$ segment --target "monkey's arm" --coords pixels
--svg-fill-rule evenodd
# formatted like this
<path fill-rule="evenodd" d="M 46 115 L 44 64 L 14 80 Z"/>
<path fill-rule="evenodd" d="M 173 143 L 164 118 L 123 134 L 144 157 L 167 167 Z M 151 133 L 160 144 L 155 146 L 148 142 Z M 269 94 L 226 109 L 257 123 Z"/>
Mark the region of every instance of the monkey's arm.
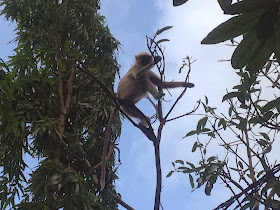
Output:
<path fill-rule="evenodd" d="M 166 82 L 161 82 L 160 78 L 153 72 L 151 71 L 150 70 L 149 75 L 150 81 L 157 86 L 161 86 L 161 87 L 166 89 L 169 88 L 186 87 L 190 88 L 194 87 L 194 84 L 193 83 L 183 82 L 178 82 L 172 81 L 168 82 L 164 81 Z"/>
<path fill-rule="evenodd" d="M 143 74 L 150 70 L 151 70 L 154 65 L 153 62 L 145 66 L 143 66 L 138 69 L 134 72 L 134 75 L 135 79 L 139 79 Z"/>

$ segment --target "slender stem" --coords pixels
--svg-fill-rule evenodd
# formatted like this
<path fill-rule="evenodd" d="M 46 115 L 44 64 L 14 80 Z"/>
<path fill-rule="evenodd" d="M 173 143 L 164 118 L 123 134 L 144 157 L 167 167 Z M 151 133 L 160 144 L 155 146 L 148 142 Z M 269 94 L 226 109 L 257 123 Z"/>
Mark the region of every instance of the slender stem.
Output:
<path fill-rule="evenodd" d="M 154 210 L 159 210 L 160 206 L 161 193 L 162 183 L 162 175 L 160 159 L 160 141 L 155 141 L 157 142 L 154 142 L 155 155 L 156 169 L 157 176 L 156 191 L 155 195 Z"/>

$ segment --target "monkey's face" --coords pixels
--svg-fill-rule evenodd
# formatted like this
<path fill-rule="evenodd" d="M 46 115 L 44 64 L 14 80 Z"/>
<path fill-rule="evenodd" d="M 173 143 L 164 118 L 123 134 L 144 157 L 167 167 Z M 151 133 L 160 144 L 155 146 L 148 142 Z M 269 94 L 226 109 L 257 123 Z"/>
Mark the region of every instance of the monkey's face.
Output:
<path fill-rule="evenodd" d="M 154 63 L 154 65 L 158 63 L 162 59 L 161 56 L 157 56 L 153 57 L 153 56 L 147 53 L 143 54 L 145 53 L 141 54 L 138 54 L 136 57 L 136 59 L 137 63 L 143 66 L 150 65 L 148 64 Z"/>

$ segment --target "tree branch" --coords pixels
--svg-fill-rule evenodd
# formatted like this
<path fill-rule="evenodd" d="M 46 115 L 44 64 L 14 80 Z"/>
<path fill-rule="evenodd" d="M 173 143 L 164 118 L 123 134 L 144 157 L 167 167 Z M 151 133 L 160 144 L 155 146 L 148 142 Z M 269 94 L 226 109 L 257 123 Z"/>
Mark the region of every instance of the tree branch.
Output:
<path fill-rule="evenodd" d="M 100 185 L 101 190 L 103 190 L 105 186 L 106 167 L 106 159 L 108 151 L 108 146 L 110 139 L 111 130 L 114 119 L 118 109 L 114 108 L 110 115 L 109 121 L 107 125 L 106 131 L 104 137 L 103 149 L 101 165 Z"/>

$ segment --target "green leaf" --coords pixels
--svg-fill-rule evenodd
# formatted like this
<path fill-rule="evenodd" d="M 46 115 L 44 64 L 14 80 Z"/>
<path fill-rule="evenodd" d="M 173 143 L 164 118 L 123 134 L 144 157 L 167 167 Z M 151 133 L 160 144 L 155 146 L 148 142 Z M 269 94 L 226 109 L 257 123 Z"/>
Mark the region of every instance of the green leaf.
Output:
<path fill-rule="evenodd" d="M 231 99 L 235 97 L 238 97 L 240 94 L 240 92 L 229 92 L 231 93 L 227 93 L 227 94 L 223 96 L 222 102 L 226 101 L 227 100 Z"/>
<path fill-rule="evenodd" d="M 72 45 L 73 41 L 71 40 L 66 40 L 64 44 L 64 52 L 69 52 L 70 50 L 70 46 Z"/>
<path fill-rule="evenodd" d="M 256 142 L 258 143 L 258 144 L 264 147 L 269 144 L 268 143 L 268 142 L 263 139 L 260 140 Z"/>
<path fill-rule="evenodd" d="M 274 189 L 276 194 L 280 197 L 280 182 L 278 181 L 274 183 Z"/>
<path fill-rule="evenodd" d="M 197 142 L 195 142 L 192 148 L 192 152 L 195 152 L 198 146 L 199 146 Z"/>
<path fill-rule="evenodd" d="M 183 172 L 184 173 L 192 173 L 196 171 L 196 169 L 190 169 L 186 167 L 185 168 Z"/>
<path fill-rule="evenodd" d="M 270 138 L 267 133 L 260 132 L 261 135 L 268 141 L 270 141 Z"/>
<path fill-rule="evenodd" d="M 213 157 L 209 157 L 207 160 L 208 163 L 215 161 L 217 158 L 216 156 L 211 156 Z"/>
<path fill-rule="evenodd" d="M 182 160 L 176 160 L 175 163 L 180 163 L 178 164 L 184 165 L 184 161 Z"/>
<path fill-rule="evenodd" d="M 225 14 L 238 14 L 245 13 L 245 14 L 251 11 L 254 12 L 258 12 L 259 10 L 264 11 L 271 2 L 272 1 L 262 0 L 242 0 L 244 1 L 239 1 L 233 4 L 229 7 L 226 7 L 224 11 L 225 11 Z"/>
<path fill-rule="evenodd" d="M 221 24 L 210 32 L 202 41 L 201 44 L 215 44 L 229 40 L 241 35 L 245 33 L 246 32 L 250 31 L 257 22 L 257 18 L 255 18 L 259 15 L 255 13 L 247 13 L 249 14 L 244 14 L 237 16 L 234 17 Z"/>
<path fill-rule="evenodd" d="M 171 176 L 174 172 L 173 170 L 169 172 L 166 176 L 167 178 Z"/>
<path fill-rule="evenodd" d="M 187 2 L 189 0 L 173 0 L 173 6 L 179 6 Z"/>
<path fill-rule="evenodd" d="M 208 118 L 209 117 L 205 117 L 201 119 L 198 121 L 197 127 L 197 131 L 201 132 L 201 131 L 205 126 L 207 122 Z"/>
<path fill-rule="evenodd" d="M 263 119 L 266 121 L 269 121 L 267 120 L 271 119 L 271 117 L 272 117 L 274 113 L 271 111 L 268 112 L 263 115 Z"/>
<path fill-rule="evenodd" d="M 222 10 L 225 11 L 230 5 L 231 7 L 232 0 L 218 0 L 218 2 Z"/>
<path fill-rule="evenodd" d="M 277 59 L 278 63 L 280 63 L 280 43 L 279 38 L 280 40 L 280 36 L 279 33 L 276 37 L 277 40 L 279 40 L 275 42 L 274 45 L 274 51 L 276 59 Z M 279 29 L 279 24 L 278 27 Z"/>
<path fill-rule="evenodd" d="M 245 104 L 245 97 L 243 92 L 239 92 L 241 93 L 237 96 L 238 100 L 241 104 Z"/>
<path fill-rule="evenodd" d="M 205 96 L 205 104 L 208 105 L 208 98 L 209 97 Z"/>
<path fill-rule="evenodd" d="M 254 124 L 254 125 L 258 123 L 262 123 L 263 121 L 263 119 L 259 117 L 254 117 L 250 119 L 249 122 L 250 124 Z"/>
<path fill-rule="evenodd" d="M 206 134 L 208 135 L 208 136 L 213 138 L 217 137 L 216 136 L 214 132 L 210 132 Z"/>
<path fill-rule="evenodd" d="M 66 69 L 66 62 L 64 60 L 60 59 L 58 61 L 59 68 L 61 68 L 64 72 Z"/>
<path fill-rule="evenodd" d="M 189 174 L 189 179 L 192 189 L 194 188 L 194 180 L 191 174 Z"/>
<path fill-rule="evenodd" d="M 224 119 L 225 118 L 220 118 L 219 123 L 218 121 L 218 126 L 219 128 L 222 124 L 222 126 L 225 131 L 226 127 L 226 123 Z"/>
<path fill-rule="evenodd" d="M 256 50 L 254 54 L 249 61 L 248 66 L 247 64 L 246 70 L 250 72 L 252 75 L 252 73 L 256 73 L 258 70 L 262 69 L 269 59 L 271 55 L 273 52 L 273 47 L 275 43 L 273 40 L 275 39 L 273 38 L 271 38 L 267 40 L 264 40 Z"/>
<path fill-rule="evenodd" d="M 240 161 L 238 161 L 238 164 L 241 169 L 243 169 L 244 168 L 242 162 Z"/>
<path fill-rule="evenodd" d="M 189 136 L 191 136 L 197 134 L 197 131 L 195 130 L 188 132 L 185 137 L 182 138 L 185 138 Z"/>
<path fill-rule="evenodd" d="M 232 106 L 230 106 L 228 112 L 229 116 L 232 116 L 233 109 Z"/>
<path fill-rule="evenodd" d="M 246 130 L 247 126 L 247 120 L 244 118 L 239 118 L 239 122 L 240 121 L 238 125 L 236 127 L 241 130 Z"/>
<path fill-rule="evenodd" d="M 157 44 L 159 44 L 163 42 L 170 41 L 169 39 L 159 39 L 161 40 L 157 41 Z"/>
<path fill-rule="evenodd" d="M 167 30 L 171 29 L 173 26 L 165 26 L 167 27 L 163 27 L 162 29 L 157 30 L 156 35 L 158 35 Z"/>
<path fill-rule="evenodd" d="M 194 164 L 190 163 L 191 162 L 186 161 L 186 165 L 187 163 L 193 170 L 195 168 Z"/>
<path fill-rule="evenodd" d="M 201 129 L 202 134 L 203 133 L 206 133 L 210 131 L 212 131 L 208 128 L 205 128 Z"/>
<path fill-rule="evenodd" d="M 261 43 L 261 41 L 257 38 L 255 30 L 251 30 L 248 34 L 244 36 L 243 40 L 241 42 L 235 50 L 232 56 L 231 61 L 232 67 L 236 69 L 240 69 L 247 65 L 259 47 Z"/>
<path fill-rule="evenodd" d="M 263 113 L 267 112 L 272 109 L 278 106 L 280 106 L 280 98 L 278 98 L 276 99 L 271 101 L 266 104 L 261 110 Z"/>
<path fill-rule="evenodd" d="M 176 168 L 179 170 L 185 170 L 183 171 L 187 170 L 191 170 L 189 168 L 183 166 Z"/>

